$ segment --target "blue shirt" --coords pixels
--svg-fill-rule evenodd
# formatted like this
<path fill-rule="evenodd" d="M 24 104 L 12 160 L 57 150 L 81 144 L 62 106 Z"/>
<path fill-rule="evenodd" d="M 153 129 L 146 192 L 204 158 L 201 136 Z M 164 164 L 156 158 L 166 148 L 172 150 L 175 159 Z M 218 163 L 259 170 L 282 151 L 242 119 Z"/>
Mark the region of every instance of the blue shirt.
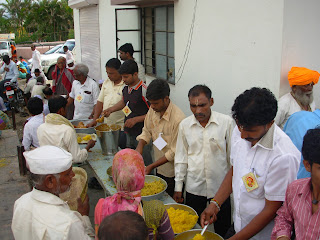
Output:
<path fill-rule="evenodd" d="M 294 144 L 300 151 L 302 150 L 303 138 L 307 131 L 307 130 L 317 128 L 315 127 L 320 126 L 320 110 L 318 109 L 313 112 L 304 111 L 300 111 L 293 114 L 290 117 L 287 121 L 283 129 L 283 130 L 290 138 Z M 306 170 L 303 164 L 303 157 L 301 154 L 301 158 L 300 167 L 297 176 L 298 179 L 302 178 L 311 177 L 310 172 L 306 171 Z"/>

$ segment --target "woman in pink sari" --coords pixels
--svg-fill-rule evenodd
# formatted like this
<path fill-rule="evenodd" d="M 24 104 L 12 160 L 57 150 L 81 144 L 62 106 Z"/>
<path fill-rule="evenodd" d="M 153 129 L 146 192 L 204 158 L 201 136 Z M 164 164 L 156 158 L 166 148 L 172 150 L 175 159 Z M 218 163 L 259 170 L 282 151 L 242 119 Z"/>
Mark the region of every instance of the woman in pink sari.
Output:
<path fill-rule="evenodd" d="M 95 229 L 97 234 L 99 226 L 103 219 L 107 216 L 119 211 L 123 211 L 130 210 L 139 213 L 145 219 L 149 232 L 149 239 L 157 239 L 170 240 L 174 239 L 174 235 L 167 212 L 162 202 L 157 200 L 147 201 L 141 201 L 141 190 L 144 186 L 145 174 L 145 168 L 143 158 L 137 151 L 130 149 L 124 149 L 116 154 L 113 160 L 112 175 L 118 192 L 112 196 L 99 200 L 95 208 Z"/>
<path fill-rule="evenodd" d="M 68 69 L 66 67 L 66 59 L 62 56 L 57 59 L 57 63 L 53 72 L 52 73 L 52 80 L 53 78 L 52 85 L 52 90 L 55 95 L 66 95 L 67 98 L 68 96 L 71 91 L 73 81 L 75 80 L 73 74 L 73 70 L 72 72 Z M 70 120 L 73 119 L 74 111 L 74 104 L 73 102 L 67 107 L 67 111 L 66 118 Z"/>
<path fill-rule="evenodd" d="M 60 57 L 57 59 L 57 63 L 53 72 L 52 73 L 52 80 L 53 78 L 52 87 L 52 91 L 53 91 L 55 95 L 67 95 L 71 92 L 72 84 L 74 80 L 74 77 L 72 73 L 66 67 L 66 60 L 64 57 Z"/>

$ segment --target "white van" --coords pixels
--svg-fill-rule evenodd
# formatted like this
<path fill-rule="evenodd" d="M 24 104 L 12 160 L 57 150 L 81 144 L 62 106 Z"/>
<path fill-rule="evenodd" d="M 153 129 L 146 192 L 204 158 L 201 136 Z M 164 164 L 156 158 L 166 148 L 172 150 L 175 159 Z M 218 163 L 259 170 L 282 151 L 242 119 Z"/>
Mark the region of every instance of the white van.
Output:
<path fill-rule="evenodd" d="M 15 45 L 15 42 L 11 40 L 0 40 L 0 55 L 1 57 L 5 55 L 7 55 L 11 58 L 12 57 L 11 50 L 11 45 Z"/>

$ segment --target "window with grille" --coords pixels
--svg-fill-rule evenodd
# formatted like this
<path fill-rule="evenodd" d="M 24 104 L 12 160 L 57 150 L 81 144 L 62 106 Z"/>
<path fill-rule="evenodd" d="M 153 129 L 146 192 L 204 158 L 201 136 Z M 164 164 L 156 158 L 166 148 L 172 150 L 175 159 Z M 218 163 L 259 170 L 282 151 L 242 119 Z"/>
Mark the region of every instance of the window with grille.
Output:
<path fill-rule="evenodd" d="M 145 60 L 144 63 L 147 74 L 151 74 L 158 78 L 166 80 L 171 83 L 175 84 L 174 51 L 174 9 L 173 4 L 169 6 L 163 6 L 148 8 L 144 8 L 144 56 Z"/>

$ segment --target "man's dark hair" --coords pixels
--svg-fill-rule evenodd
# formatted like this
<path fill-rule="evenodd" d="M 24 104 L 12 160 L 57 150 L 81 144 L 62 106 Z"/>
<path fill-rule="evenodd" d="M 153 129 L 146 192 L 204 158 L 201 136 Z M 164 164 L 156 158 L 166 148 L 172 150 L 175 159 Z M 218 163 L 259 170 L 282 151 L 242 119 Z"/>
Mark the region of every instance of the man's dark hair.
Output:
<path fill-rule="evenodd" d="M 108 60 L 106 64 L 106 67 L 111 68 L 118 70 L 119 70 L 119 69 L 121 65 L 121 63 L 119 59 L 115 58 L 112 58 Z"/>
<path fill-rule="evenodd" d="M 126 43 L 120 47 L 119 50 L 125 53 L 129 53 L 131 56 L 132 58 L 134 51 L 134 49 L 131 43 Z"/>
<path fill-rule="evenodd" d="M 7 63 L 9 61 L 10 63 L 10 57 L 8 55 L 4 55 L 2 58 L 5 63 Z"/>
<path fill-rule="evenodd" d="M 132 75 L 137 72 L 138 72 L 138 66 L 136 62 L 132 59 L 128 59 L 130 60 L 125 61 L 120 67 L 118 71 L 121 74 L 132 74 Z"/>
<path fill-rule="evenodd" d="M 260 126 L 265 125 L 271 122 L 275 117 L 277 113 L 277 101 L 273 93 L 269 89 L 263 88 L 259 88 L 255 87 L 247 90 L 241 94 L 236 98 L 232 107 L 232 116 L 239 126 L 247 127 Z"/>
<path fill-rule="evenodd" d="M 37 82 L 38 83 L 42 83 L 43 85 L 44 81 L 44 78 L 41 76 L 40 76 L 36 78 Z"/>
<path fill-rule="evenodd" d="M 48 105 L 50 113 L 57 113 L 61 108 L 65 108 L 67 104 L 67 99 L 62 96 L 55 96 L 51 97 L 48 101 Z"/>
<path fill-rule="evenodd" d="M 32 78 L 31 74 L 27 73 L 26 75 L 26 79 L 29 80 L 31 78 Z"/>
<path fill-rule="evenodd" d="M 33 71 L 36 72 L 40 73 L 40 70 L 37 68 Z"/>
<path fill-rule="evenodd" d="M 314 163 L 320 164 L 320 128 L 318 127 L 314 129 L 309 129 L 305 135 L 303 139 L 302 151 L 303 159 L 308 161 L 311 166 Z"/>
<path fill-rule="evenodd" d="M 148 100 L 155 100 L 164 99 L 165 97 L 170 95 L 170 89 L 169 85 L 165 80 L 159 79 L 154 79 L 149 85 L 147 89 L 146 96 Z"/>
<path fill-rule="evenodd" d="M 44 95 L 49 95 L 49 96 L 53 95 L 53 92 L 51 88 L 47 86 L 48 87 L 45 87 L 42 91 Z"/>
<path fill-rule="evenodd" d="M 209 99 L 211 99 L 212 95 L 212 93 L 210 89 L 210 88 L 205 85 L 197 85 L 193 87 L 189 90 L 188 94 L 188 98 L 191 97 L 196 97 L 200 95 L 201 93 L 205 94 L 205 96 Z"/>
<path fill-rule="evenodd" d="M 69 47 L 65 45 L 65 46 L 62 47 L 68 49 L 68 48 Z"/>
<path fill-rule="evenodd" d="M 148 236 L 148 229 L 144 220 L 142 216 L 137 213 L 130 211 L 120 211 L 115 213 L 104 218 L 99 227 L 98 234 L 98 239 L 101 240 L 146 240 Z"/>
<path fill-rule="evenodd" d="M 29 111 L 32 115 L 37 115 L 43 112 L 43 103 L 41 99 L 37 97 L 31 97 L 28 102 L 27 105 L 27 107 Z"/>
<path fill-rule="evenodd" d="M 19 59 L 23 59 L 23 57 L 21 56 L 19 56 Z"/>

